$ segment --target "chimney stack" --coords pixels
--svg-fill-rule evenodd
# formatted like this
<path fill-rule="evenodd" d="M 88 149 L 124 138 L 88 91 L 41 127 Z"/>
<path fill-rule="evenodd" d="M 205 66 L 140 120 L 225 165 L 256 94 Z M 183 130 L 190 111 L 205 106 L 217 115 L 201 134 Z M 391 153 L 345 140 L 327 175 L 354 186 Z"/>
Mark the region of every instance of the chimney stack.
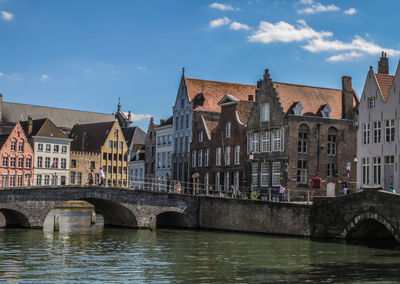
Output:
<path fill-rule="evenodd" d="M 27 132 L 28 131 L 27 135 L 29 138 L 32 134 L 33 130 L 33 121 L 31 116 L 28 116 L 28 128 Z"/>
<path fill-rule="evenodd" d="M 383 74 L 388 74 L 389 72 L 388 58 L 387 57 L 386 52 L 383 52 L 382 50 L 382 54 L 380 59 L 378 63 L 378 73 Z"/>
<path fill-rule="evenodd" d="M 352 77 L 350 76 L 343 76 L 342 79 L 342 118 L 345 119 L 352 119 L 353 105 L 353 94 L 352 81 Z"/>

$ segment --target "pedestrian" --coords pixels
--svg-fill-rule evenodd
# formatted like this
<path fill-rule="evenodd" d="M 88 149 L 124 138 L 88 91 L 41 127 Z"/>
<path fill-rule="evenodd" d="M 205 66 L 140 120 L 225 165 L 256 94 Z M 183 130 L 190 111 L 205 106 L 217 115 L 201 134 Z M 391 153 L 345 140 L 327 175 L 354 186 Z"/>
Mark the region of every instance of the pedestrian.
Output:
<path fill-rule="evenodd" d="M 392 184 L 390 187 L 390 192 L 395 193 L 397 192 L 395 190 Z"/>
<path fill-rule="evenodd" d="M 175 184 L 176 192 L 179 194 L 181 194 L 181 186 L 180 181 L 177 181 L 176 186 Z"/>
<path fill-rule="evenodd" d="M 104 185 L 104 183 L 105 175 L 102 167 L 100 167 L 99 172 L 99 185 Z"/>
<path fill-rule="evenodd" d="M 91 169 L 89 175 L 89 185 L 94 185 L 95 180 L 95 176 L 94 175 L 93 169 Z"/>
<path fill-rule="evenodd" d="M 232 186 L 231 184 L 230 189 L 231 197 L 234 198 L 236 198 L 236 190 L 233 184 Z"/>
<path fill-rule="evenodd" d="M 285 189 L 281 184 L 280 186 L 279 192 L 280 196 L 280 201 L 284 201 L 284 197 Z"/>
<path fill-rule="evenodd" d="M 347 195 L 349 190 L 349 189 L 346 185 L 343 189 L 344 191 L 344 195 Z"/>
<path fill-rule="evenodd" d="M 208 191 L 208 195 L 211 196 L 213 195 L 213 188 L 210 184 Z"/>

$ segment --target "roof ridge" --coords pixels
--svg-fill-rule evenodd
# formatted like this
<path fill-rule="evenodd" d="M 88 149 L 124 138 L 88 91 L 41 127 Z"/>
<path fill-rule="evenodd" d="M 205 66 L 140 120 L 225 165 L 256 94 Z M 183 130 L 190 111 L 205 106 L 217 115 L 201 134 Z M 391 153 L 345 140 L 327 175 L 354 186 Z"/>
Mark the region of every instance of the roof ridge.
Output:
<path fill-rule="evenodd" d="M 256 85 L 254 84 L 248 84 L 236 83 L 223 81 L 209 80 L 205 79 L 191 78 L 185 77 L 185 79 L 194 80 L 204 81 L 206 82 L 219 83 L 235 85 L 249 86 L 253 86 L 256 87 Z"/>
<path fill-rule="evenodd" d="M 381 75 L 391 77 L 395 77 L 395 75 L 393 75 L 382 73 L 374 73 L 377 75 Z"/>
<path fill-rule="evenodd" d="M 343 91 L 340 89 L 331 88 L 323 87 L 314 86 L 306 85 L 297 84 L 281 82 L 271 81 L 275 84 L 282 84 L 287 85 L 300 87 L 304 87 L 320 89 L 330 90 L 339 91 Z"/>

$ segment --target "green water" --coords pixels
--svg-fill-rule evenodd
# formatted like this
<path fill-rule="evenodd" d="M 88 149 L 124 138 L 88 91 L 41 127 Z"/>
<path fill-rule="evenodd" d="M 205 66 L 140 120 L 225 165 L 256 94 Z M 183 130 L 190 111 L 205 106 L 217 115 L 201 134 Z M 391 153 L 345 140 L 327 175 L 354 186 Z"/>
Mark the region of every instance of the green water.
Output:
<path fill-rule="evenodd" d="M 41 230 L 17 229 L 0 229 L 0 282 L 17 283 L 140 283 L 318 283 L 392 283 L 400 281 L 400 251 L 383 249 L 369 248 L 365 246 L 311 241 L 307 239 L 286 238 L 261 235 L 200 231 L 163 229 L 155 231 L 126 229 L 104 229 L 99 228 L 83 232 L 48 232 Z"/>

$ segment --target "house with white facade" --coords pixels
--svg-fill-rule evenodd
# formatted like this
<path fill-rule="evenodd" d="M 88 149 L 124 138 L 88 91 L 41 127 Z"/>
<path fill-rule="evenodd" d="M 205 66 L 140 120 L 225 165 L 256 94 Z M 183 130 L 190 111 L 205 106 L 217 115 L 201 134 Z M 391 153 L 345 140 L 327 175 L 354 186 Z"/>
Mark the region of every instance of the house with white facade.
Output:
<path fill-rule="evenodd" d="M 168 181 L 172 178 L 172 148 L 173 124 L 173 119 L 171 116 L 169 119 L 160 121 L 160 125 L 156 129 L 156 151 L 155 176 L 156 182 L 159 186 L 157 187 L 161 190 L 167 190 Z"/>
<path fill-rule="evenodd" d="M 131 188 L 138 189 L 144 189 L 145 187 L 145 155 L 144 151 L 140 150 L 136 151 L 138 152 L 131 153 L 131 157 L 132 157 L 129 163 L 129 172 L 130 170 L 129 176 L 130 180 L 129 183 Z"/>
<path fill-rule="evenodd" d="M 358 188 L 369 187 L 379 187 L 388 190 L 392 187 L 398 192 L 400 189 L 400 176 L 399 172 L 400 152 L 400 78 L 400 64 L 399 64 L 395 75 L 389 75 L 389 69 L 388 58 L 383 51 L 378 66 L 378 70 L 377 74 L 371 66 L 366 79 L 359 106 L 359 110 L 357 150 L 357 184 Z"/>

